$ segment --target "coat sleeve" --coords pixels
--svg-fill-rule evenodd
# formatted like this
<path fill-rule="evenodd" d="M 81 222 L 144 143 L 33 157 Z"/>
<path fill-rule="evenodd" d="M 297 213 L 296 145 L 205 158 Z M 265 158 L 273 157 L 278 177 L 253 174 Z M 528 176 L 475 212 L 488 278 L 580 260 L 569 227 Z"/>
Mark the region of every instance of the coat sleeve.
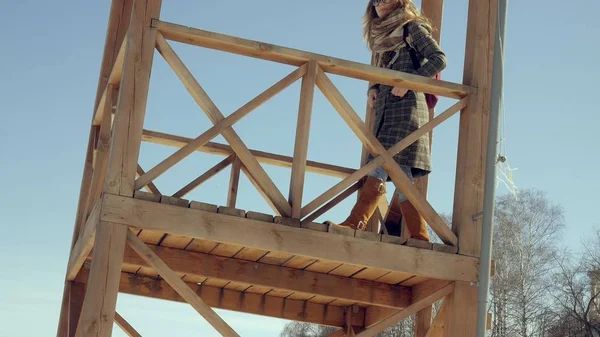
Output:
<path fill-rule="evenodd" d="M 447 67 L 447 60 L 446 56 L 428 30 L 420 24 L 409 24 L 408 26 L 409 34 L 412 40 L 411 46 L 427 60 L 422 65 L 415 73 L 422 76 L 429 77 L 433 77 Z"/>

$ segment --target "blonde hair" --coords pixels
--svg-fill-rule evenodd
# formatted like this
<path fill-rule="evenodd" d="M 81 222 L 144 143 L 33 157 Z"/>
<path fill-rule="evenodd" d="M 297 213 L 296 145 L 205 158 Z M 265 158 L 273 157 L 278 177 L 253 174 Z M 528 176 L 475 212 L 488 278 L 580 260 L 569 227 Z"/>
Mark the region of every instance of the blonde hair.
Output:
<path fill-rule="evenodd" d="M 394 11 L 400 7 L 408 17 L 408 21 L 413 21 L 421 23 L 423 26 L 431 32 L 434 29 L 430 20 L 419 12 L 415 4 L 410 0 L 391 0 L 396 3 L 392 11 Z M 375 20 L 379 18 L 374 6 L 370 0 L 367 6 L 366 12 L 363 17 L 363 31 L 364 39 L 369 49 L 372 49 L 373 42 L 371 36 L 371 31 Z"/>

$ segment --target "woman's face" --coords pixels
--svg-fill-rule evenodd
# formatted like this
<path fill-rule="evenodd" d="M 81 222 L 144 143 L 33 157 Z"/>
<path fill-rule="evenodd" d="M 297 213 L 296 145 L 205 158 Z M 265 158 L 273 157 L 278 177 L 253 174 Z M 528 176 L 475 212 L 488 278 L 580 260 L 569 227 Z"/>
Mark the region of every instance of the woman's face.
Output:
<path fill-rule="evenodd" d="M 379 17 L 384 17 L 391 12 L 396 4 L 396 0 L 375 0 L 372 2 L 375 8 L 376 12 Z"/>

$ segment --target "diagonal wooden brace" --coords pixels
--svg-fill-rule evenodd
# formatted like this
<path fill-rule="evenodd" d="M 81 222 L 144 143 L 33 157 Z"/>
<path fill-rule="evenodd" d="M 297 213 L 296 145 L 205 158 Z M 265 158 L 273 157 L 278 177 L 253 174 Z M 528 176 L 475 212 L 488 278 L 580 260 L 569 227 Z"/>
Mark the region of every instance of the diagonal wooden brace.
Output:
<path fill-rule="evenodd" d="M 229 337 L 239 337 L 239 335 L 209 306 L 178 276 L 151 250 L 130 230 L 127 232 L 127 242 L 131 247 L 135 251 L 152 267 L 159 273 L 164 280 L 176 290 L 179 295 L 183 298 L 219 332 L 224 336 Z"/>
<path fill-rule="evenodd" d="M 444 243 L 456 246 L 459 240 L 445 222 L 416 188 L 390 154 L 376 138 L 324 72 L 320 68 L 317 75 L 317 85 L 357 136 L 364 144 L 370 153 L 376 156 L 378 155 L 384 160 L 381 164 L 388 173 L 396 186 L 405 194 L 407 198 L 415 207 Z"/>

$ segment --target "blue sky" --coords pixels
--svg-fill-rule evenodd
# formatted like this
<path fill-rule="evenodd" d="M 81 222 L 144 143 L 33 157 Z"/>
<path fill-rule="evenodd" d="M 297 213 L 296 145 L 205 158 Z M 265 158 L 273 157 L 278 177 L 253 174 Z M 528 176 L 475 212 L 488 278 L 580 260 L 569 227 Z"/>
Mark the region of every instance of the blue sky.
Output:
<path fill-rule="evenodd" d="M 54 336 L 55 332 L 70 241 L 106 29 L 110 1 L 0 1 L 0 62 L 0 156 L 1 207 L 0 224 L 4 238 L 0 247 L 0 336 Z M 515 170 L 515 182 L 519 188 L 537 188 L 547 192 L 548 197 L 565 208 L 567 224 L 563 243 L 575 250 L 597 220 L 600 160 L 595 129 L 600 121 L 596 101 L 600 67 L 594 58 L 600 53 L 598 25 L 593 24 L 600 9 L 600 2 L 589 0 L 562 1 L 554 0 L 531 0 L 510 2 L 506 50 L 505 113 L 504 131 L 508 161 Z M 352 0 L 306 1 L 242 0 L 214 1 L 164 0 L 163 20 L 366 63 L 370 56 L 361 39 L 361 17 L 365 1 Z M 290 67 L 173 43 L 174 48 L 226 116 L 291 71 Z M 152 76 L 146 123 L 148 129 L 192 137 L 206 130 L 211 124 L 158 54 Z M 240 122 L 235 129 L 250 148 L 292 155 L 299 91 L 299 81 Z M 209 337 L 218 335 L 188 306 L 120 295 L 117 309 L 146 337 L 168 332 L 178 335 L 201 333 Z M 321 94 L 316 93 L 308 159 L 355 167 L 359 160 L 359 143 Z M 458 117 L 436 129 L 429 200 L 439 212 L 450 213 L 455 170 Z M 442 44 L 450 63 L 443 76 L 447 81 L 462 81 L 467 0 L 453 0 L 445 5 Z M 223 158 L 195 154 L 155 181 L 164 194 L 174 192 Z M 277 336 L 284 321 L 226 312 L 224 318 L 243 336 Z M 190 194 L 189 199 L 225 204 L 228 170 Z M 335 83 L 362 116 L 364 112 L 366 83 L 332 76 Z M 241 179 L 239 207 L 269 213 L 269 209 L 246 179 Z M 147 170 L 170 154 L 173 149 L 143 144 L 140 163 Z M 337 181 L 308 174 L 305 201 L 311 200 Z M 265 167 L 284 195 L 288 195 L 289 170 Z M 339 221 L 351 207 L 350 199 L 329 214 Z M 449 106 L 450 100 L 441 100 L 441 108 Z M 125 336 L 117 328 L 114 336 Z M 508 192 L 501 186 L 498 193 Z"/>

